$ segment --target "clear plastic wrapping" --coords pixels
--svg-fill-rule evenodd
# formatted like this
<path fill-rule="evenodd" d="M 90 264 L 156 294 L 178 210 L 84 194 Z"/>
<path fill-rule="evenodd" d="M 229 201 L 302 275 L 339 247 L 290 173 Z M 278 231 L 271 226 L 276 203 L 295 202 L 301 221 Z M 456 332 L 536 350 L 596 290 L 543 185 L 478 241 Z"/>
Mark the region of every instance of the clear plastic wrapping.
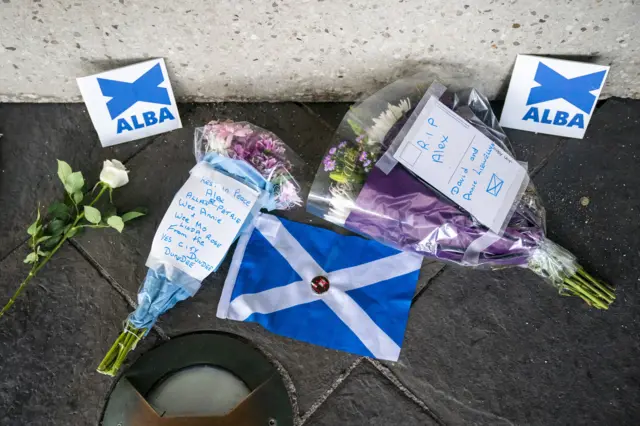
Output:
<path fill-rule="evenodd" d="M 195 154 L 197 161 L 207 160 L 215 156 L 220 156 L 242 161 L 250 165 L 273 186 L 273 199 L 275 204 L 264 207 L 268 210 L 277 209 L 284 210 L 302 205 L 302 201 L 299 195 L 300 191 L 300 186 L 295 177 L 301 172 L 304 163 L 278 136 L 253 124 L 246 122 L 218 121 L 213 120 L 203 127 L 196 128 L 194 138 Z"/>
<path fill-rule="evenodd" d="M 414 115 L 415 105 L 425 103 L 429 95 L 434 96 L 507 152 L 512 153 L 511 145 L 506 135 L 500 127 L 486 99 L 474 89 L 452 92 L 439 84 L 430 85 L 417 74 L 409 79 L 395 82 L 351 109 L 339 127 L 318 171 L 308 201 L 308 210 L 336 224 L 402 250 L 414 251 L 423 255 L 470 266 L 486 265 L 497 266 L 515 265 L 526 266 L 531 254 L 544 234 L 544 210 L 532 184 L 527 186 L 509 221 L 503 234 L 499 236 L 490 231 L 472 216 L 395 161 L 392 156 L 402 135 L 401 131 Z"/>
<path fill-rule="evenodd" d="M 467 212 L 396 161 L 393 155 L 403 137 L 403 127 L 421 110 L 417 109 L 433 96 L 456 114 L 513 157 L 510 141 L 499 125 L 487 99 L 475 89 L 452 91 L 438 83 L 431 84 L 427 74 L 422 73 L 392 83 L 350 109 L 336 131 L 315 177 L 307 203 L 309 212 L 352 231 L 399 249 L 418 253 L 424 256 L 465 266 L 498 268 L 513 266 L 529 268 L 555 286 L 561 294 L 579 296 L 590 305 L 605 310 L 615 298 L 613 287 L 589 275 L 570 253 L 545 237 L 545 211 L 530 179 L 520 189 L 521 197 L 513 206 L 501 233 L 494 233 Z"/>

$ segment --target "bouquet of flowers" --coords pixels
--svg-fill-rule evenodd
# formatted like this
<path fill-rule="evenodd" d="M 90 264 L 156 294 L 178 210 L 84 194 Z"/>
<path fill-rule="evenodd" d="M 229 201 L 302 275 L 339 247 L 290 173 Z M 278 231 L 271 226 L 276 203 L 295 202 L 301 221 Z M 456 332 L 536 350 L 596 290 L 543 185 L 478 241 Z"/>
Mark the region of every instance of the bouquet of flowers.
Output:
<path fill-rule="evenodd" d="M 311 189 L 307 206 L 308 211 L 331 222 L 401 250 L 413 251 L 428 257 L 467 266 L 505 267 L 514 266 L 529 268 L 554 285 L 561 295 L 579 296 L 594 308 L 605 309 L 615 300 L 614 288 L 586 273 L 571 253 L 545 237 L 545 211 L 533 185 L 529 182 L 501 234 L 492 232 L 469 213 L 393 159 L 399 141 L 398 134 L 405 134 L 418 113 L 415 108 L 427 96 L 434 97 L 508 153 L 512 152 L 508 138 L 498 124 L 487 99 L 474 89 L 453 92 L 436 83 L 427 88 L 424 75 L 418 74 L 412 77 L 394 82 L 350 110 L 335 133 L 333 142 L 321 164 Z"/>
<path fill-rule="evenodd" d="M 138 307 L 129 315 L 124 329 L 98 367 L 98 372 L 112 376 L 116 374 L 127 355 L 146 334 L 160 316 L 179 302 L 195 295 L 205 277 L 216 270 L 233 242 L 248 226 L 260 210 L 287 209 L 301 205 L 300 188 L 293 174 L 302 162 L 276 135 L 249 123 L 221 122 L 213 121 L 195 131 L 195 152 L 198 163 L 191 172 L 191 177 L 177 193 L 157 231 L 146 264 L 149 268 L 145 280 L 138 293 Z M 242 206 L 242 215 L 229 203 Z"/>
<path fill-rule="evenodd" d="M 212 121 L 201 128 L 197 128 L 195 134 L 195 152 L 198 162 L 214 154 L 246 162 L 255 168 L 273 187 L 273 200 L 275 204 L 273 208 L 283 210 L 302 205 L 302 201 L 299 195 L 300 188 L 292 174 L 299 170 L 302 165 L 302 160 L 281 141 L 277 136 L 272 133 L 246 122 L 218 121 Z"/>

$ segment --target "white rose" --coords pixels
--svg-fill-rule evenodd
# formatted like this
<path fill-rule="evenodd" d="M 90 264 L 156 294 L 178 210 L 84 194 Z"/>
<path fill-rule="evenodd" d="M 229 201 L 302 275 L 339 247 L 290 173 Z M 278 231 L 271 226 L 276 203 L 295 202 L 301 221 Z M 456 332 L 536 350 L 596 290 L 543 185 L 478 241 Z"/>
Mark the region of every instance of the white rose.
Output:
<path fill-rule="evenodd" d="M 129 180 L 128 176 L 128 172 L 123 164 L 119 161 L 114 159 L 115 160 L 108 160 L 104 161 L 103 169 L 100 174 L 100 180 L 107 185 L 112 188 L 117 188 L 123 186 L 127 184 Z"/>

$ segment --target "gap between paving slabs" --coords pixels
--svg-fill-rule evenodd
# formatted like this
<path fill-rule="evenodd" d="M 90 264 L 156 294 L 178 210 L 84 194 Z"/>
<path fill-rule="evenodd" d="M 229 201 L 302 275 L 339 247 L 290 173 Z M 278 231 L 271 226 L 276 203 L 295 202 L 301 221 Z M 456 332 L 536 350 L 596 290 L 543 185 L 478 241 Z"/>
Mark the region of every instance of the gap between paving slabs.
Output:
<path fill-rule="evenodd" d="M 110 386 L 111 379 L 95 373 L 95 362 L 109 346 L 108 333 L 111 328 L 121 326 L 121 316 L 127 313 L 128 307 L 100 276 L 92 266 L 83 259 L 71 245 L 65 245 L 58 253 L 56 261 L 49 263 L 25 291 L 19 301 L 2 319 L 0 336 L 0 424 L 42 426 L 70 424 L 70 417 L 73 424 L 97 424 L 104 397 Z M 2 295 L 14 290 L 14 286 L 24 275 L 23 257 L 28 253 L 28 247 L 24 245 L 0 262 L 2 273 L 0 284 Z M 152 335 L 139 349 L 144 351 L 156 343 L 157 339 Z M 135 360 L 134 355 L 126 364 Z"/>

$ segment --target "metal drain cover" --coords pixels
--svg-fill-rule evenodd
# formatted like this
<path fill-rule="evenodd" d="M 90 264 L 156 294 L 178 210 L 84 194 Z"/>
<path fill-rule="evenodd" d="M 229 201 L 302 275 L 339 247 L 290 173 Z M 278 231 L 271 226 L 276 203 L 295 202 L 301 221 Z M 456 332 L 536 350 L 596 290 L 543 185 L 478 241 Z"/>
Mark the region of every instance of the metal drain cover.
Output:
<path fill-rule="evenodd" d="M 242 338 L 225 333 L 211 332 L 198 332 L 175 337 L 144 354 L 118 378 L 107 399 L 100 424 L 104 426 L 204 426 L 293 426 L 293 414 L 287 389 L 277 369 L 262 353 Z"/>

